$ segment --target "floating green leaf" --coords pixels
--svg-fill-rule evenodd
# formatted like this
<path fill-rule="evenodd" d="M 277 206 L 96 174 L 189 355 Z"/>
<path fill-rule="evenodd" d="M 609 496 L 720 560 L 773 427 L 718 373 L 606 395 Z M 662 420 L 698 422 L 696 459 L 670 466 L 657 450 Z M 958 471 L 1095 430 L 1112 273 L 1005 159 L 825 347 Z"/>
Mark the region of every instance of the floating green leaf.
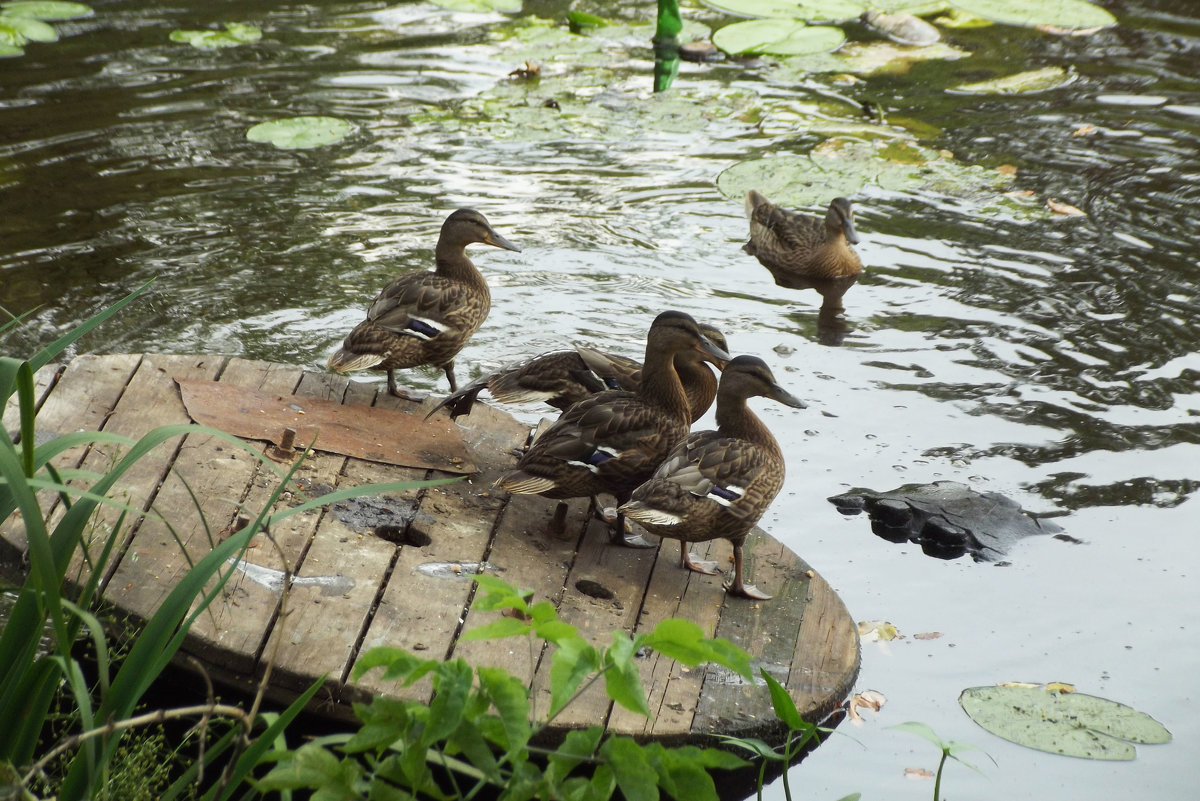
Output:
<path fill-rule="evenodd" d="M 976 723 L 996 735 L 1029 748 L 1083 758 L 1109 760 L 1129 760 L 1135 757 L 1135 749 L 1129 742 L 1149 744 L 1169 742 L 1171 733 L 1150 716 L 1122 704 L 1099 697 L 1078 693 L 1051 692 L 1042 687 L 1012 686 L 986 686 L 969 688 L 960 693 L 959 704 Z"/>
<path fill-rule="evenodd" d="M 706 0 L 707 4 L 716 9 L 740 16 L 762 18 L 777 18 L 813 21 L 833 21 L 837 22 L 857 19 L 867 8 L 867 4 L 858 0 Z"/>
<path fill-rule="evenodd" d="M 451 11 L 474 13 L 510 12 L 519 12 L 522 7 L 522 0 L 430 0 L 433 4 Z"/>
<path fill-rule="evenodd" d="M 4 41 L 15 46 L 20 46 L 27 42 L 53 42 L 59 39 L 57 31 L 52 25 L 32 17 L 10 14 L 6 12 L 0 12 L 0 41 Z"/>
<path fill-rule="evenodd" d="M 23 48 L 6 40 L 4 33 L 0 29 L 0 57 L 21 56 L 24 52 Z"/>
<path fill-rule="evenodd" d="M 301 149 L 317 147 L 331 144 L 341 141 L 353 130 L 353 126 L 344 120 L 322 116 L 302 116 L 261 123 L 247 130 L 246 139 L 256 142 L 268 142 L 282 149 Z"/>
<path fill-rule="evenodd" d="M 952 0 L 952 5 L 981 18 L 1012 25 L 1037 26 L 1042 25 L 1074 29 L 1110 26 L 1118 22 L 1110 12 L 1085 0 Z"/>
<path fill-rule="evenodd" d="M 257 26 L 241 23 L 225 23 L 225 31 L 201 30 L 174 30 L 170 35 L 171 41 L 186 43 L 200 49 L 211 49 L 237 46 L 261 40 L 262 32 Z"/>
<path fill-rule="evenodd" d="M 928 190 L 955 196 L 978 195 L 989 202 L 997 199 L 997 194 L 1012 178 L 996 171 L 962 164 L 946 154 L 923 147 L 910 140 L 885 140 L 867 141 L 836 137 L 821 143 L 808 156 L 784 155 L 743 162 L 730 167 L 718 176 L 717 186 L 727 197 L 740 200 L 748 189 L 757 189 L 776 203 L 787 206 L 824 206 L 835 196 L 853 196 L 869 184 L 893 191 Z M 1002 204 L 1015 211 L 1017 204 Z"/>
<path fill-rule="evenodd" d="M 1036 70 L 1028 71 L 989 80 L 956 85 L 947 90 L 953 92 L 989 94 L 1009 94 L 1041 92 L 1067 85 L 1075 81 L 1075 75 L 1061 67 L 1053 66 Z"/>
<path fill-rule="evenodd" d="M 759 19 L 733 23 L 717 30 L 712 37 L 713 44 L 728 54 L 768 54 L 786 56 L 835 51 L 845 40 L 845 34 L 841 29 L 828 26 L 810 26 L 799 20 L 767 19 Z"/>
<path fill-rule="evenodd" d="M 45 21 L 68 20 L 92 15 L 93 10 L 85 4 L 72 2 L 42 2 L 35 0 L 16 0 L 12 2 L 0 3 L 3 13 L 16 16 L 21 16 Z"/>
<path fill-rule="evenodd" d="M 609 21 L 602 17 L 585 12 L 572 10 L 568 12 L 568 23 L 572 33 L 578 33 L 590 29 L 605 27 L 609 25 Z"/>

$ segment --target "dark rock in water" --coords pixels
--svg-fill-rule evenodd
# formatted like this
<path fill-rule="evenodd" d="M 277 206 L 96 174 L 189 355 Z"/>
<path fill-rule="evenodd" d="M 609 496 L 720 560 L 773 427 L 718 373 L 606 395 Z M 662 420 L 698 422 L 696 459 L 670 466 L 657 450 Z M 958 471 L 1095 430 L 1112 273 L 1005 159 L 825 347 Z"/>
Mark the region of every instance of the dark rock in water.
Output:
<path fill-rule="evenodd" d="M 852 515 L 865 511 L 870 515 L 873 533 L 892 542 L 912 541 L 920 544 L 927 555 L 952 560 L 968 552 L 977 561 L 998 561 L 1014 543 L 1025 537 L 1061 531 L 1061 527 L 1022 509 L 1019 504 L 996 492 L 979 493 L 959 482 L 939 481 L 932 484 L 910 484 L 885 492 L 857 488 L 829 499 L 843 514 Z"/>

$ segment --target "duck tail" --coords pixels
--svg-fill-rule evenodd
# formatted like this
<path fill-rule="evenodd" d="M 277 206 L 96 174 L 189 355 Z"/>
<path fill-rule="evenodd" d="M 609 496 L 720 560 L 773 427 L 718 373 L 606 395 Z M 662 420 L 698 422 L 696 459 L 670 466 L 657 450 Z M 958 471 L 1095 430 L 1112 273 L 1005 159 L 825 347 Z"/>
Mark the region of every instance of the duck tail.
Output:
<path fill-rule="evenodd" d="M 745 199 L 745 209 L 747 217 L 753 220 L 755 210 L 760 206 L 769 202 L 766 197 L 754 189 L 751 189 L 746 192 Z"/>
<path fill-rule="evenodd" d="M 470 414 L 479 393 L 487 387 L 486 383 L 477 382 L 446 396 L 425 415 L 426 421 L 442 408 L 446 408 L 452 420 L 460 416 Z"/>
<path fill-rule="evenodd" d="M 556 482 L 550 478 L 533 475 L 517 468 L 505 474 L 495 481 L 494 486 L 513 494 L 539 494 L 556 488 Z"/>
<path fill-rule="evenodd" d="M 341 373 L 367 369 L 378 366 L 384 359 L 383 354 L 367 353 L 357 353 L 341 348 L 328 358 L 326 365 L 330 370 Z"/>

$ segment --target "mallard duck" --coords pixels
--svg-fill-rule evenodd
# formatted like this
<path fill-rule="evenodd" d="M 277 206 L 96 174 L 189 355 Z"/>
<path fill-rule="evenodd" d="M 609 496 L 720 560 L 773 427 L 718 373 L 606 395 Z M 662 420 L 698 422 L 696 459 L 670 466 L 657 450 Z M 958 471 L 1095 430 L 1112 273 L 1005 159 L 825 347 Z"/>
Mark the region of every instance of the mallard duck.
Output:
<path fill-rule="evenodd" d="M 458 389 L 453 369 L 455 357 L 488 316 L 491 299 L 487 283 L 466 254 L 464 249 L 470 244 L 481 243 L 519 252 L 519 248 L 496 232 L 480 212 L 465 208 L 454 211 L 443 223 L 436 248 L 436 267 L 434 271 L 410 273 L 398 277 L 386 286 L 369 307 L 366 318 L 348 334 L 339 350 L 329 357 L 326 365 L 334 371 L 343 372 L 372 368 L 386 370 L 388 393 L 409 400 L 420 400 L 422 396 L 398 389 L 393 370 L 429 364 L 443 368 L 452 392 Z"/>
<path fill-rule="evenodd" d="M 862 262 L 850 244 L 859 242 L 854 226 L 851 202 L 843 197 L 834 198 L 823 220 L 795 213 L 778 207 L 757 191 L 749 190 L 745 197 L 745 205 L 750 227 L 749 241 L 742 247 L 745 252 L 756 257 L 772 274 L 777 284 L 792 288 L 814 287 L 813 281 L 834 281 L 858 276 L 862 269 Z"/>
<path fill-rule="evenodd" d="M 738 356 L 727 364 L 721 376 L 717 398 L 717 431 L 694 432 L 671 452 L 648 481 L 636 488 L 618 511 L 657 536 L 681 540 L 681 566 L 700 573 L 717 574 L 716 562 L 697 562 L 691 555 L 687 543 L 725 537 L 733 543 L 734 575 L 726 590 L 731 594 L 764 601 L 772 597 L 743 582 L 742 543 L 781 488 L 786 470 L 781 449 L 768 428 L 747 406 L 747 398 L 762 396 L 799 409 L 805 405 L 777 384 L 766 362 L 754 356 Z"/>
<path fill-rule="evenodd" d="M 495 401 L 503 403 L 521 403 L 542 401 L 555 408 L 564 410 L 592 394 L 610 389 L 636 391 L 640 384 L 643 366 L 636 360 L 586 347 L 577 347 L 573 350 L 551 352 L 487 375 L 446 397 L 427 414 L 427 418 L 442 408 L 448 408 L 451 419 L 469 413 L 479 393 L 486 389 Z M 693 424 L 707 412 L 716 396 L 717 380 L 705 361 L 713 357 L 689 350 L 675 355 L 674 364 L 687 396 Z M 722 350 L 729 350 L 724 334 L 710 324 L 698 323 L 701 333 Z"/>
<path fill-rule="evenodd" d="M 514 470 L 500 476 L 495 485 L 513 494 L 539 494 L 552 498 L 593 497 L 604 492 L 616 496 L 619 505 L 627 501 L 632 490 L 648 479 L 672 447 L 686 436 L 690 425 L 691 411 L 674 363 L 676 355 L 690 350 L 714 360 L 726 360 L 729 355 L 706 339 L 693 319 L 685 313 L 670 310 L 657 316 L 649 330 L 641 382 L 637 391 L 609 390 L 595 394 L 573 405 L 531 445 Z M 646 544 L 640 537 L 627 537 L 622 516 L 617 514 L 613 542 L 637 547 Z"/>

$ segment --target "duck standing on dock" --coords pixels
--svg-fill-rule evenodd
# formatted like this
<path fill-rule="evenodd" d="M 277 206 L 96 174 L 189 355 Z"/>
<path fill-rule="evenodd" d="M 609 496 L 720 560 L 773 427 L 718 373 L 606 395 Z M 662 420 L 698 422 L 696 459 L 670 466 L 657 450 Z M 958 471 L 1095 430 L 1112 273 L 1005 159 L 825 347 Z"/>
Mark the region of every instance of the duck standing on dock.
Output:
<path fill-rule="evenodd" d="M 641 382 L 643 364 L 635 360 L 585 347 L 577 347 L 572 350 L 549 352 L 483 377 L 446 397 L 427 414 L 426 419 L 443 407 L 448 408 L 451 419 L 469 413 L 480 392 L 486 389 L 494 400 L 501 403 L 529 403 L 542 401 L 563 411 L 592 394 L 611 389 L 618 389 L 636 392 Z M 692 349 L 675 355 L 674 364 L 687 396 L 693 424 L 708 411 L 716 396 L 717 378 L 704 361 L 713 359 Z M 698 323 L 701 333 L 720 349 L 727 351 L 728 345 L 724 335 L 712 325 Z"/>
<path fill-rule="evenodd" d="M 858 242 L 851 202 L 843 197 L 834 198 L 823 220 L 789 211 L 779 207 L 755 190 L 749 190 L 745 197 L 745 205 L 750 227 L 749 241 L 742 247 L 745 252 L 756 257 L 771 273 L 778 285 L 793 288 L 822 288 L 821 282 L 843 283 L 841 293 L 857 278 L 862 269 L 861 259 L 851 245 Z"/>
<path fill-rule="evenodd" d="M 593 497 L 606 492 L 616 496 L 619 506 L 628 500 L 633 489 L 648 479 L 673 446 L 687 436 L 692 413 L 674 362 L 677 355 L 691 350 L 711 361 L 726 361 L 729 355 L 706 338 L 690 315 L 670 310 L 657 316 L 649 330 L 641 382 L 637 391 L 611 390 L 595 394 L 573 405 L 532 444 L 515 469 L 501 476 L 495 485 L 513 494 L 539 494 L 552 498 Z M 623 516 L 618 513 L 612 542 L 633 547 L 653 547 L 642 538 L 626 535 Z"/>
<path fill-rule="evenodd" d="M 490 312 L 491 297 L 486 281 L 465 253 L 465 247 L 476 242 L 519 252 L 519 248 L 496 232 L 480 212 L 465 208 L 454 211 L 443 223 L 436 248 L 436 270 L 404 274 L 390 282 L 370 305 L 366 318 L 348 334 L 339 350 L 328 358 L 327 367 L 338 372 L 371 369 L 386 369 L 388 393 L 407 400 L 420 400 L 421 396 L 399 389 L 395 380 L 394 370 L 428 364 L 442 367 L 453 391 L 458 390 L 453 368 L 455 358 Z"/>
<path fill-rule="evenodd" d="M 747 406 L 748 398 L 762 396 L 799 409 L 806 405 L 778 385 L 766 363 L 754 356 L 738 356 L 727 364 L 722 374 L 717 395 L 717 430 L 693 433 L 672 451 L 650 479 L 633 491 L 632 497 L 617 510 L 655 535 L 680 540 L 681 566 L 697 572 L 714 575 L 720 573 L 715 562 L 698 562 L 692 558 L 687 543 L 722 538 L 732 541 L 735 574 L 726 587 L 730 594 L 764 601 L 772 597 L 744 583 L 742 544 L 782 486 L 786 469 L 780 446 L 765 424 Z"/>

